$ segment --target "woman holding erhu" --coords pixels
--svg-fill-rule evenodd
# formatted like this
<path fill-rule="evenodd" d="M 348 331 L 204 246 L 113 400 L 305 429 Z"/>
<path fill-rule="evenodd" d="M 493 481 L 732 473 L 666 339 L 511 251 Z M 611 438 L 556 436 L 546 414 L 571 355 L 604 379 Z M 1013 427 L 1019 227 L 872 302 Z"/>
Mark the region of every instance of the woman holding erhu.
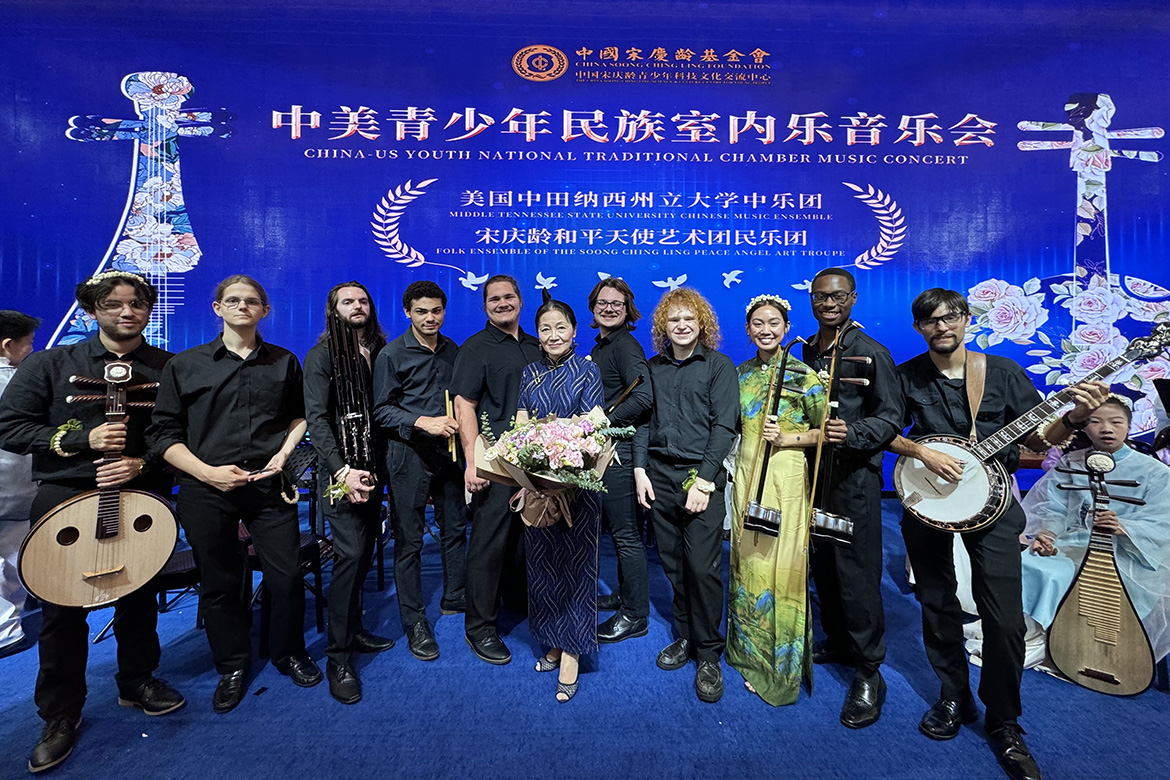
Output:
<path fill-rule="evenodd" d="M 762 295 L 748 304 L 746 330 L 758 354 L 738 367 L 742 428 L 733 487 L 733 522 L 731 543 L 727 661 L 743 675 L 746 687 L 774 706 L 792 703 L 797 699 L 802 679 L 811 679 L 811 625 L 809 619 L 807 576 L 809 477 L 804 448 L 816 445 L 827 398 L 816 373 L 780 348 L 788 329 L 788 302 L 776 296 Z M 778 512 L 781 518 L 777 535 L 743 528 L 750 501 L 754 511 L 772 517 Z M 783 376 L 776 375 L 780 363 L 785 367 Z"/>

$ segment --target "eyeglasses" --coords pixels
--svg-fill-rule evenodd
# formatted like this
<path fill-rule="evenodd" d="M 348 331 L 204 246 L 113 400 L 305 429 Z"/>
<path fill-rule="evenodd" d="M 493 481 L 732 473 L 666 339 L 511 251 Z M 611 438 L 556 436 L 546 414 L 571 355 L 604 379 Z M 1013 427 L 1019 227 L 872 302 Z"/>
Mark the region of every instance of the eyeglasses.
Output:
<path fill-rule="evenodd" d="M 626 305 L 624 301 L 612 301 L 598 300 L 594 303 L 596 309 L 604 310 L 611 309 L 615 311 L 620 311 L 626 308 Z"/>
<path fill-rule="evenodd" d="M 246 298 L 230 297 L 220 301 L 221 305 L 229 309 L 237 309 L 243 305 L 249 308 L 261 308 L 264 304 L 259 298 Z"/>
<path fill-rule="evenodd" d="M 951 312 L 943 316 L 926 318 L 916 321 L 917 327 L 922 330 L 932 330 L 937 328 L 940 323 L 953 327 L 959 324 L 967 315 L 957 312 Z"/>
<path fill-rule="evenodd" d="M 854 292 L 852 291 L 842 291 L 838 290 L 830 293 L 814 292 L 810 294 L 812 302 L 818 304 L 824 303 L 830 299 L 834 302 L 840 304 L 845 303 Z"/>
<path fill-rule="evenodd" d="M 119 312 L 128 305 L 133 311 L 143 311 L 151 308 L 150 304 L 136 299 L 129 301 L 122 301 L 107 299 L 97 304 L 97 309 L 103 312 Z"/>

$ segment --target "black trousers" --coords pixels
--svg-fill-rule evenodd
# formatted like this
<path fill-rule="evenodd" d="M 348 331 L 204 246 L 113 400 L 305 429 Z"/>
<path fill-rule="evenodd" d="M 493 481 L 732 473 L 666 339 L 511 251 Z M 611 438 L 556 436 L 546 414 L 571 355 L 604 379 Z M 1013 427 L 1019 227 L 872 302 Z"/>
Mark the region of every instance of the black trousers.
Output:
<path fill-rule="evenodd" d="M 852 543 L 845 546 L 821 540 L 814 541 L 811 557 L 811 571 L 819 598 L 821 627 L 831 648 L 850 657 L 860 673 L 867 676 L 877 672 L 885 657 L 884 617 L 880 585 L 883 568 L 881 513 L 881 496 L 882 478 L 880 472 L 863 466 L 850 469 L 839 463 L 834 470 L 834 485 L 827 492 L 823 509 L 850 518 L 854 524 Z"/>
<path fill-rule="evenodd" d="M 516 488 L 493 482 L 486 490 L 475 495 L 472 504 L 472 526 L 467 551 L 466 586 L 467 608 L 465 619 L 465 631 L 474 641 L 495 633 L 500 597 L 515 607 L 527 607 L 527 584 L 523 537 L 523 524 L 519 516 L 510 511 L 508 503 Z"/>
<path fill-rule="evenodd" d="M 426 619 L 421 582 L 421 553 L 424 541 L 426 501 L 431 498 L 440 533 L 443 592 L 440 604 L 453 606 L 464 599 L 467 558 L 467 510 L 464 501 L 464 472 L 458 463 L 451 460 L 448 450 L 426 445 L 415 447 L 392 439 L 387 444 L 386 469 L 391 486 L 390 513 L 394 536 L 395 581 L 402 624 L 405 629 Z"/>
<path fill-rule="evenodd" d="M 718 632 L 724 609 L 724 589 L 721 574 L 722 535 L 725 510 L 724 498 L 725 478 L 721 473 L 716 482 L 717 489 L 710 494 L 707 509 L 698 515 L 685 511 L 686 493 L 681 487 L 690 470 L 699 464 L 667 464 L 651 459 L 647 471 L 655 496 L 650 513 L 664 570 L 673 588 L 672 612 L 675 630 L 679 637 L 688 640 L 692 657 L 698 660 L 717 661 L 725 649 L 725 638 Z"/>
<path fill-rule="evenodd" d="M 1017 720 L 1021 712 L 1020 688 L 1025 650 L 1025 631 L 1021 595 L 1021 551 L 1019 536 L 1026 524 L 1025 514 L 1014 498 L 1007 512 L 989 528 L 960 535 L 971 560 L 973 597 L 983 626 L 984 640 L 979 696 L 986 708 L 986 726 L 989 731 Z M 963 617 L 956 591 L 957 585 L 953 557 L 953 534 L 933 529 L 904 513 L 901 527 L 923 611 L 923 636 L 927 656 L 941 682 L 941 697 L 960 701 L 970 695 L 968 661 L 964 650 Z"/>
<path fill-rule="evenodd" d="M 241 598 L 247 570 L 238 535 L 238 524 L 242 519 L 262 564 L 264 586 L 271 598 L 270 655 L 278 663 L 295 654 L 305 654 L 304 627 L 304 589 L 299 567 L 299 523 L 296 506 L 285 503 L 280 496 L 281 482 L 279 475 L 225 492 L 188 478 L 183 480 L 177 503 L 179 517 L 201 573 L 200 606 L 215 667 L 221 675 L 249 667 L 251 655 L 248 602 Z"/>
<path fill-rule="evenodd" d="M 632 450 L 628 447 L 623 448 L 619 445 L 620 464 L 612 462 L 602 478 L 608 492 L 603 494 L 602 516 L 605 523 L 609 528 L 617 556 L 618 578 L 618 593 L 621 599 L 621 611 L 630 617 L 645 618 L 649 616 L 648 574 L 646 552 L 638 526 L 638 509 L 632 465 Z"/>
<path fill-rule="evenodd" d="M 41 602 L 43 621 L 38 644 L 40 665 L 35 688 L 35 701 L 40 716 L 47 721 L 62 717 L 76 718 L 80 715 L 87 695 L 86 672 L 89 645 L 88 610 Z M 147 586 L 115 602 L 113 630 L 117 643 L 117 670 L 115 678 L 120 694 L 130 694 L 137 686 L 151 678 L 160 661 L 160 647 L 157 631 L 157 604 L 154 591 Z M 79 485 L 42 482 L 29 512 L 34 523 L 59 503 L 94 488 Z M 148 489 L 137 480 L 127 484 L 127 488 Z"/>
<path fill-rule="evenodd" d="M 337 664 L 348 663 L 356 635 L 363 630 L 362 617 L 362 590 L 372 562 L 372 556 L 381 526 L 381 485 L 373 492 L 366 503 L 354 505 L 345 497 L 331 503 L 324 493 L 332 481 L 331 476 L 323 472 L 318 472 L 318 482 L 324 515 L 329 522 L 334 555 L 328 598 L 328 633 L 327 658 Z"/>

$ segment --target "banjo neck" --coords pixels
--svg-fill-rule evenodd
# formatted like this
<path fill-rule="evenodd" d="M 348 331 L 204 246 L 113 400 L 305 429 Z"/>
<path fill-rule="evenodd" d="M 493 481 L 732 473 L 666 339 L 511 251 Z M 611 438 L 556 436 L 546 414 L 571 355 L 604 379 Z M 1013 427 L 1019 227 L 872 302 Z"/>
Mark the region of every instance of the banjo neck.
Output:
<path fill-rule="evenodd" d="M 1052 416 L 1054 412 L 1072 400 L 1071 389 L 1066 387 L 1051 396 L 1029 411 L 994 434 L 979 442 L 971 448 L 972 453 L 981 461 L 987 461 L 1006 447 L 1024 437 Z M 1103 380 L 1138 357 L 1131 357 L 1128 351 L 1104 364 L 1080 380 L 1084 382 Z"/>

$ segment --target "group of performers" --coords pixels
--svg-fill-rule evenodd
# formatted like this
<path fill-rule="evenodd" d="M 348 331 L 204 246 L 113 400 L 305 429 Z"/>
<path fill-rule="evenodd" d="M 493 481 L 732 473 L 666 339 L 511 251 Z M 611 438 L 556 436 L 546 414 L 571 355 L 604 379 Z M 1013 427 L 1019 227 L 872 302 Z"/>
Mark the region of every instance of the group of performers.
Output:
<path fill-rule="evenodd" d="M 21 485 L 29 499 L 3 517 L 36 521 L 63 501 L 98 487 L 126 486 L 169 498 L 178 475 L 177 514 L 200 571 L 200 607 L 219 680 L 211 701 L 224 714 L 241 703 L 249 683 L 251 651 L 240 524 L 259 557 L 271 603 L 270 653 L 276 669 L 304 688 L 326 679 L 333 698 L 350 705 L 363 697 L 353 654 L 383 651 L 394 644 L 362 626 L 362 589 L 380 527 L 384 490 L 394 537 L 394 572 L 401 623 L 412 656 L 430 662 L 441 652 L 423 603 L 420 568 L 428 499 L 441 532 L 442 614 L 464 613 L 466 642 L 478 659 L 502 666 L 512 658 L 496 627 L 500 607 L 527 613 L 533 637 L 543 646 L 535 670 L 557 673 L 555 699 L 566 703 L 579 691 L 579 656 L 648 633 L 648 567 L 638 507 L 647 515 L 672 592 L 673 640 L 657 654 L 657 666 L 670 672 L 694 664 L 697 698 L 714 703 L 723 696 L 722 654 L 756 695 L 773 706 L 794 703 L 815 662 L 841 664 L 855 669 L 839 720 L 857 730 L 877 722 L 885 699 L 881 515 L 882 459 L 886 450 L 917 459 L 945 481 L 958 482 L 964 463 L 913 441 L 925 434 L 992 435 L 1041 401 L 1023 368 L 1005 358 L 987 355 L 986 388 L 973 423 L 966 384 L 968 305 L 961 293 L 935 288 L 916 297 L 910 312 L 927 351 L 901 364 L 851 320 L 857 289 L 849 271 L 828 267 L 813 278 L 809 298 L 818 329 L 801 342 L 799 359 L 786 348 L 791 304 L 776 295 L 758 295 L 747 304 L 744 326 L 757 352 L 738 367 L 722 352 L 716 312 L 698 292 L 684 287 L 664 293 L 651 316 L 652 358 L 631 334 L 641 317 L 631 289 L 621 278 L 602 279 L 588 296 L 588 320 L 598 332 L 590 356 L 577 353 L 577 317 L 571 305 L 545 296 L 531 335 L 519 324 L 524 301 L 513 277 L 493 275 L 482 288 L 487 324 L 460 346 L 442 333 L 447 297 L 433 281 L 410 283 L 401 302 L 410 327 L 387 343 L 369 290 L 356 281 L 339 284 L 326 297 L 326 331 L 301 364 L 294 354 L 261 338 L 258 326 L 272 309 L 262 284 L 244 275 L 229 276 L 216 289 L 212 306 L 223 330 L 213 341 L 175 355 L 147 344 L 143 336 L 159 294 L 146 279 L 121 270 L 101 273 L 76 286 L 77 302 L 98 329 L 90 340 L 29 355 L 37 320 L 0 312 L 0 363 L 19 365 L 0 400 L 0 447 L 22 457 L 3 461 L 5 481 Z M 1020 549 L 1026 511 L 1013 499 L 997 522 L 961 537 L 971 557 L 973 591 L 984 634 L 981 698 L 991 747 L 1012 778 L 1040 778 L 1019 724 L 1026 609 L 1043 624 L 1045 563 L 1060 545 L 1066 570 L 1084 523 L 1106 525 L 1133 559 L 1126 576 L 1145 583 L 1160 642 L 1167 643 L 1167 535 L 1154 528 L 1163 515 L 1090 518 L 1074 530 L 1066 496 L 1041 484 L 1031 497 L 1039 530 L 1032 551 Z M 518 419 L 586 413 L 603 408 L 613 425 L 637 427 L 604 474 L 605 494 L 577 490 L 566 523 L 526 527 L 512 502 L 514 489 L 481 478 L 473 454 L 482 425 L 499 435 Z M 930 739 L 947 740 L 978 716 L 970 684 L 950 535 L 905 515 L 902 530 L 922 605 L 924 644 L 942 687 L 919 727 Z M 27 764 L 34 773 L 62 763 L 73 751 L 86 694 L 87 610 L 44 603 L 35 700 L 46 727 Z M 325 675 L 305 650 L 297 494 L 284 466 L 308 429 L 334 550 Z M 144 587 L 115 603 L 119 703 L 157 717 L 184 706 L 184 696 L 154 674 L 160 659 L 154 592 Z M 1153 495 L 1170 481 L 1170 468 L 1124 449 L 1129 410 L 1096 381 L 1075 387 L 1073 407 L 1030 432 L 1024 443 L 1040 451 L 1086 427 L 1095 444 L 1138 464 Z M 136 382 L 159 383 L 153 413 L 132 410 L 124 423 L 108 422 L 96 406 L 66 404 L 74 376 L 97 377 L 112 359 L 132 363 Z M 597 595 L 601 524 L 609 528 L 618 560 L 618 586 L 612 595 Z M 726 639 L 719 630 L 725 607 L 720 559 L 729 476 L 732 512 Z M 852 525 L 851 535 L 810 535 L 812 508 Z M 781 520 L 772 531 L 744 522 L 753 501 Z M 808 573 L 819 598 L 823 640 L 813 644 Z M 1019 462 L 1015 443 L 997 454 L 1010 473 Z M 733 474 L 724 467 L 739 435 Z M 598 625 L 598 609 L 614 613 Z"/>

